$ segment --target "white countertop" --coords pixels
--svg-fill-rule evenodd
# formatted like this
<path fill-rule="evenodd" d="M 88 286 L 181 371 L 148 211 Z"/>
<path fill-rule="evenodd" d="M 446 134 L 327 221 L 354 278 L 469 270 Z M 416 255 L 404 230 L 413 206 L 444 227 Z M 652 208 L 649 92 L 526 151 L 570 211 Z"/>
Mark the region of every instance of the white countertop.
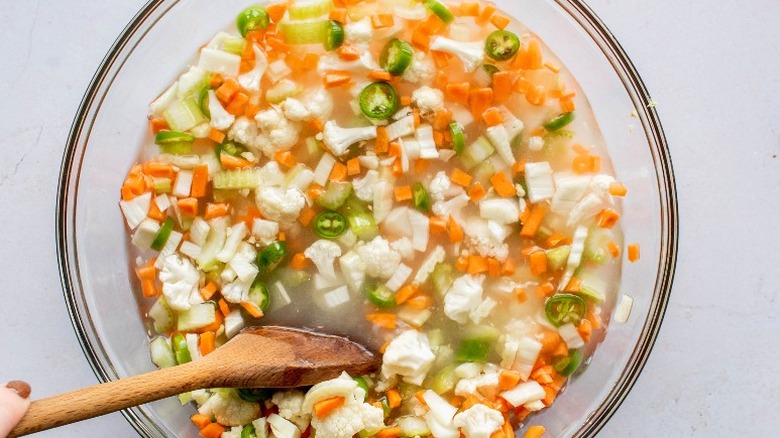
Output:
<path fill-rule="evenodd" d="M 671 151 L 677 182 L 680 216 L 680 250 L 673 293 L 656 346 L 636 386 L 600 435 L 605 437 L 712 436 L 776 436 L 780 353 L 776 333 L 780 328 L 780 259 L 776 255 L 780 239 L 775 215 L 780 211 L 780 32 L 777 26 L 780 3 L 774 0 L 735 1 L 675 0 L 588 0 L 588 4 L 598 13 L 627 51 L 656 101 Z M 55 198 L 61 157 L 71 121 L 90 79 L 120 30 L 143 4 L 143 0 L 77 2 L 73 0 L 1 0 L 0 39 L 0 135 L 3 145 L 0 168 L 0 255 L 4 302 L 0 309 L 0 382 L 18 378 L 32 383 L 34 399 L 97 383 L 72 330 L 60 288 L 55 249 Z M 43 436 L 110 436 L 117 438 L 137 436 L 120 414 L 114 414 L 38 435 Z"/>

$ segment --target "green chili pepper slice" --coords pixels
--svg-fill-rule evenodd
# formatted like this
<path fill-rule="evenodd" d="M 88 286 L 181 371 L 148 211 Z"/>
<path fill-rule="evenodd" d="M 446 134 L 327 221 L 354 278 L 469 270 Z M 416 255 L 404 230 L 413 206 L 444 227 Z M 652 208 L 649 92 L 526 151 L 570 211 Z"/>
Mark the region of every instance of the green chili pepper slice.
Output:
<path fill-rule="evenodd" d="M 268 14 L 264 6 L 250 6 L 239 13 L 236 19 L 236 25 L 242 37 L 245 37 L 250 31 L 267 28 L 270 22 Z"/>
<path fill-rule="evenodd" d="M 260 388 L 238 388 L 237 390 L 238 396 L 242 399 L 246 401 L 253 402 L 261 402 L 271 398 L 274 392 L 270 389 Z"/>
<path fill-rule="evenodd" d="M 151 249 L 158 251 L 162 250 L 167 242 L 175 224 L 172 218 L 168 217 L 163 223 L 154 239 L 150 245 Z"/>
<path fill-rule="evenodd" d="M 364 286 L 364 290 L 369 301 L 376 306 L 383 309 L 388 309 L 396 306 L 395 293 L 386 286 L 374 280 L 372 281 L 367 281 Z"/>
<path fill-rule="evenodd" d="M 396 76 L 402 75 L 412 62 L 414 55 L 414 51 L 411 45 L 407 42 L 398 38 L 394 38 L 385 45 L 380 55 L 380 65 L 383 69 Z"/>
<path fill-rule="evenodd" d="M 429 196 L 427 191 L 421 182 L 415 182 L 412 187 L 413 203 L 414 207 L 419 210 L 426 213 L 431 211 L 431 205 Z"/>
<path fill-rule="evenodd" d="M 154 143 L 160 146 L 173 145 L 183 143 L 193 143 L 195 139 L 193 135 L 188 133 L 173 131 L 159 131 L 155 136 Z"/>
<path fill-rule="evenodd" d="M 200 90 L 198 100 L 198 104 L 201 111 L 206 117 L 210 118 L 211 116 L 209 108 L 209 97 L 208 92 L 210 89 L 209 87 L 205 87 Z"/>
<path fill-rule="evenodd" d="M 229 140 L 226 140 L 225 142 L 219 145 L 215 149 L 215 154 L 218 160 L 223 152 L 229 155 L 236 157 L 240 156 L 240 154 L 247 151 L 245 147 L 239 144 Z"/>
<path fill-rule="evenodd" d="M 491 347 L 491 341 L 489 340 L 478 338 L 472 338 L 468 339 L 463 339 L 459 344 L 456 353 L 456 359 L 461 362 L 485 362 L 490 351 Z"/>
<path fill-rule="evenodd" d="M 504 30 L 496 30 L 488 36 L 485 46 L 485 51 L 490 58 L 501 61 L 510 59 L 518 52 L 520 45 L 520 41 L 517 35 L 511 32 Z"/>
<path fill-rule="evenodd" d="M 177 333 L 171 338 L 172 348 L 173 349 L 177 364 L 181 365 L 185 363 L 191 362 L 192 358 L 184 335 Z"/>
<path fill-rule="evenodd" d="M 361 110 L 366 117 L 376 120 L 382 120 L 390 118 L 397 111 L 400 104 L 400 99 L 394 88 L 389 84 L 382 82 L 375 82 L 365 87 L 361 92 L 358 99 Z"/>
<path fill-rule="evenodd" d="M 317 215 L 314 221 L 314 231 L 317 236 L 327 239 L 334 239 L 342 235 L 347 229 L 348 225 L 345 216 L 335 211 L 324 211 Z"/>
<path fill-rule="evenodd" d="M 257 264 L 261 275 L 262 274 L 266 274 L 271 272 L 279 266 L 285 258 L 287 254 L 287 245 L 283 242 L 275 242 L 260 251 L 257 256 Z"/>
<path fill-rule="evenodd" d="M 334 50 L 338 48 L 343 44 L 345 36 L 345 31 L 343 26 L 338 22 L 334 20 L 330 20 L 328 24 L 328 35 L 326 40 L 324 44 L 326 50 L 330 51 Z"/>
<path fill-rule="evenodd" d="M 554 295 L 547 300 L 545 306 L 545 310 L 547 318 L 554 326 L 559 327 L 565 324 L 570 323 L 577 325 L 584 316 L 587 310 L 587 304 L 584 299 L 577 295 L 565 293 Z"/>
<path fill-rule="evenodd" d="M 466 139 L 464 131 L 462 126 L 457 122 L 452 122 L 449 126 L 449 128 L 451 135 L 453 147 L 454 150 L 457 155 L 461 155 L 464 151 L 466 146 Z"/>
<path fill-rule="evenodd" d="M 254 425 L 250 423 L 243 427 L 240 438 L 257 438 L 255 429 Z"/>
<path fill-rule="evenodd" d="M 565 112 L 553 118 L 547 122 L 542 125 L 547 131 L 552 132 L 559 130 L 571 123 L 575 117 L 575 112 Z"/>
<path fill-rule="evenodd" d="M 573 374 L 581 364 L 584 356 L 580 350 L 571 350 L 567 356 L 563 356 L 555 359 L 553 363 L 554 369 L 560 374 L 565 377 L 567 377 Z"/>
<path fill-rule="evenodd" d="M 361 376 L 356 376 L 358 377 L 353 377 L 353 380 L 357 383 L 358 387 L 362 388 L 366 393 L 367 395 L 370 391 L 370 389 L 368 384 L 365 378 Z"/>
<path fill-rule="evenodd" d="M 441 19 L 444 23 L 449 24 L 454 20 L 454 16 L 450 10 L 446 6 L 440 2 L 436 0 L 425 0 L 423 3 L 430 11 Z"/>
<path fill-rule="evenodd" d="M 265 283 L 259 280 L 255 280 L 251 286 L 248 295 L 248 301 L 256 305 L 262 312 L 266 312 L 269 306 L 270 302 L 270 296 L 269 291 Z"/>

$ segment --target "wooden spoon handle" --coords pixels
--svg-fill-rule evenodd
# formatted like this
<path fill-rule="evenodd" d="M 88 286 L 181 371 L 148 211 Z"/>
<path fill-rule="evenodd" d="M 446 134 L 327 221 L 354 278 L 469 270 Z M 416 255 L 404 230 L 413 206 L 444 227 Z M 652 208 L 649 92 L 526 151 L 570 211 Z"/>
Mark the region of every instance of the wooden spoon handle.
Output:
<path fill-rule="evenodd" d="M 29 410 L 18 425 L 10 433 L 9 437 L 17 437 L 80 421 L 160 399 L 209 386 L 210 375 L 202 370 L 198 361 L 178 366 L 172 367 L 73 391 L 32 402 Z"/>

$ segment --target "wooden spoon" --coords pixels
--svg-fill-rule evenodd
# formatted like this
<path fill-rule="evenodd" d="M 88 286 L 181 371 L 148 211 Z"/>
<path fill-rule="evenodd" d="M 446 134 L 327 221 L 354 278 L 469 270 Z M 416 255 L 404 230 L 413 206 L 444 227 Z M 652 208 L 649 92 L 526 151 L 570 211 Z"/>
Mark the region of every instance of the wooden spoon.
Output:
<path fill-rule="evenodd" d="M 336 377 L 345 370 L 352 375 L 360 375 L 375 371 L 381 359 L 358 344 L 341 337 L 282 327 L 263 326 L 245 329 L 222 347 L 199 360 L 185 364 L 85 388 L 32 402 L 29 410 L 22 420 L 11 432 L 9 437 L 16 437 L 72 423 L 190 391 L 205 388 L 286 388 L 311 385 Z"/>

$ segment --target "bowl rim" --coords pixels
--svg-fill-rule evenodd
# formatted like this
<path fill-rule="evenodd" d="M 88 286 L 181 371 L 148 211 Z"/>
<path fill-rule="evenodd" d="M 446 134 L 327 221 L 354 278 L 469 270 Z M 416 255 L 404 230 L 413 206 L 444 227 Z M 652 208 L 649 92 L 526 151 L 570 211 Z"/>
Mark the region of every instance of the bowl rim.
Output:
<path fill-rule="evenodd" d="M 670 296 L 676 267 L 678 243 L 678 210 L 675 178 L 668 145 L 657 113 L 651 102 L 650 94 L 624 49 L 595 12 L 581 0 L 551 0 L 561 8 L 584 29 L 615 70 L 633 102 L 650 144 L 659 191 L 659 199 L 661 208 L 659 266 L 651 301 L 642 330 L 625 367 L 597 409 L 573 435 L 578 437 L 595 435 L 615 413 L 634 385 L 646 363 L 659 332 Z M 81 168 L 79 143 L 88 139 L 90 118 L 96 114 L 102 103 L 101 91 L 108 80 L 108 88 L 115 77 L 108 77 L 116 65 L 120 69 L 125 60 L 120 58 L 125 47 L 144 36 L 150 27 L 140 34 L 136 34 L 156 12 L 161 17 L 180 0 L 150 0 L 136 13 L 111 46 L 94 75 L 80 103 L 69 132 L 61 163 L 58 182 L 55 219 L 55 236 L 60 280 L 67 309 L 80 346 L 95 375 L 102 384 L 119 377 L 117 371 L 108 360 L 103 346 L 96 332 L 83 296 L 74 234 L 75 226 L 75 202 L 80 175 L 72 170 Z M 120 411 L 133 428 L 142 436 L 151 437 L 164 432 L 153 424 L 143 408 L 137 407 Z M 157 10 L 168 2 L 167 9 Z"/>

